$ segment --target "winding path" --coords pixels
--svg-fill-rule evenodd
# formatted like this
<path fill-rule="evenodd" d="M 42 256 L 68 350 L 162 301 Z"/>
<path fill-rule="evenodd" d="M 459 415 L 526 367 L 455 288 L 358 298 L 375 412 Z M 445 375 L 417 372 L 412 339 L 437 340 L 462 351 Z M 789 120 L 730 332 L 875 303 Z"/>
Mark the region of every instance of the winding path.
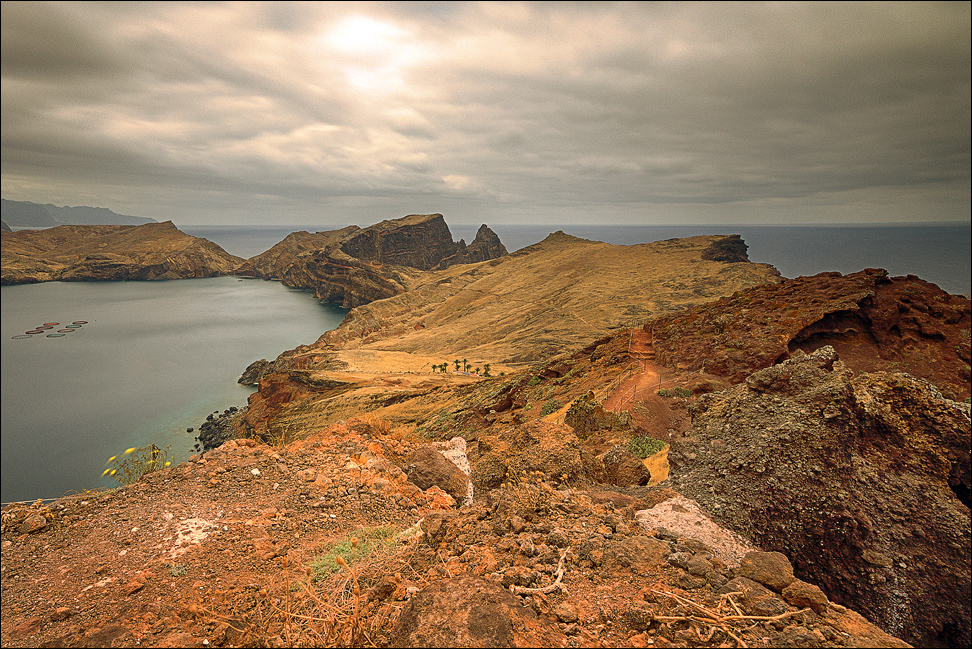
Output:
<path fill-rule="evenodd" d="M 660 384 L 662 368 L 654 364 L 655 354 L 648 340 L 648 334 L 640 328 L 631 330 L 630 336 L 629 353 L 632 363 L 630 370 L 632 373 L 621 382 L 619 386 L 610 393 L 603 402 L 603 406 L 606 410 L 617 411 L 627 410 L 638 401 L 638 395 L 647 390 L 657 390 Z"/>

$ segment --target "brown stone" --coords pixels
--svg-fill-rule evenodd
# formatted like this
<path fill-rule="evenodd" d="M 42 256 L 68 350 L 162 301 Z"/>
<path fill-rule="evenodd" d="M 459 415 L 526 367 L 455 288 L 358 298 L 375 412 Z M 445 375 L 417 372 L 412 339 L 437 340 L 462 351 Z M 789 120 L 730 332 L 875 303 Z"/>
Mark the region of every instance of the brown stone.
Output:
<path fill-rule="evenodd" d="M 765 585 L 778 593 L 794 581 L 793 569 L 786 556 L 778 552 L 764 552 L 756 551 L 745 554 L 738 571 L 739 575 Z"/>
<path fill-rule="evenodd" d="M 25 534 L 35 533 L 43 530 L 47 525 L 47 520 L 43 515 L 37 514 L 32 514 L 26 518 L 19 528 L 20 533 Z"/>
<path fill-rule="evenodd" d="M 68 607 L 57 607 L 54 612 L 51 616 L 51 621 L 56 622 L 63 621 L 72 615 L 73 613 L 72 609 Z"/>
<path fill-rule="evenodd" d="M 431 584 L 413 596 L 402 612 L 391 635 L 390 645 L 404 647 L 465 647 L 478 646 L 501 647 L 526 646 L 566 646 L 566 639 L 554 621 L 538 617 L 532 609 L 524 606 L 498 584 L 474 577 L 461 577 L 441 580 Z"/>
<path fill-rule="evenodd" d="M 631 628 L 638 631 L 646 631 L 649 627 L 653 619 L 653 614 L 651 609 L 645 602 L 635 602 L 625 610 L 625 616 Z"/>
<path fill-rule="evenodd" d="M 553 612 L 560 622 L 567 623 L 577 622 L 579 618 L 576 606 L 569 602 L 563 602 L 554 607 Z"/>
<path fill-rule="evenodd" d="M 603 556 L 603 565 L 605 570 L 621 569 L 639 574 L 648 574 L 655 567 L 667 565 L 666 557 L 671 553 L 669 545 L 665 542 L 653 537 L 641 536 L 629 536 L 618 540 L 613 540 L 606 545 Z"/>
<path fill-rule="evenodd" d="M 605 478 L 608 483 L 620 486 L 637 486 L 647 484 L 651 478 L 650 472 L 641 459 L 620 445 L 615 445 L 603 457 Z"/>
<path fill-rule="evenodd" d="M 424 491 L 434 485 L 446 492 L 457 502 L 463 502 L 468 492 L 468 476 L 443 455 L 430 446 L 425 445 L 417 448 L 409 457 L 407 461 L 407 469 L 408 480 Z"/>
<path fill-rule="evenodd" d="M 810 608 L 820 615 L 824 615 L 829 606 L 829 601 L 827 597 L 820 588 L 815 585 L 797 579 L 783 589 L 782 594 L 783 598 L 790 604 L 799 608 Z"/>

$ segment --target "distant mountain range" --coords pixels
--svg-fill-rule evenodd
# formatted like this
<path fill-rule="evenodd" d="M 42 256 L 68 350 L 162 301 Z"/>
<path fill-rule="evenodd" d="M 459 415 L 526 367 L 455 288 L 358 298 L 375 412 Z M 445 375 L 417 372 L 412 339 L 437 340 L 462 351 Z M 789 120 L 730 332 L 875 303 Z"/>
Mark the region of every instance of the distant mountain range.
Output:
<path fill-rule="evenodd" d="M 158 222 L 155 219 L 118 214 L 106 208 L 81 206 L 73 207 L 59 207 L 52 204 L 43 205 L 31 202 L 0 199 L 0 208 L 3 223 L 11 227 L 50 227 L 67 224 L 74 225 L 139 225 Z"/>

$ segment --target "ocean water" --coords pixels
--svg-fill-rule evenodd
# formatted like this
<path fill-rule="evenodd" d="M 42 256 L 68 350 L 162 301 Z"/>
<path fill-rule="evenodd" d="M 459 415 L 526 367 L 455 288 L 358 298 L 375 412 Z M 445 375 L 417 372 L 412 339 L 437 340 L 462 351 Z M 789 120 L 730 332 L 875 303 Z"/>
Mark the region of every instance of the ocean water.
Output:
<path fill-rule="evenodd" d="M 154 282 L 62 282 L 0 287 L 2 298 L 2 501 L 55 497 L 87 488 L 118 485 L 112 480 L 100 478 L 107 458 L 128 448 L 154 444 L 170 448 L 176 462 L 190 455 L 197 439 L 185 429 L 199 426 L 211 412 L 245 404 L 252 390 L 235 382 L 252 360 L 275 358 L 280 352 L 315 341 L 322 333 L 339 325 L 347 310 L 320 304 L 312 294 L 273 282 L 225 277 Z M 87 322 L 73 332 L 51 339 L 44 334 L 15 339 L 45 322 L 59 322 L 53 332 L 75 321 Z"/>
<path fill-rule="evenodd" d="M 972 293 L 972 223 L 876 226 L 769 226 L 735 225 L 726 226 L 532 225 L 488 224 L 511 253 L 538 242 L 552 232 L 560 230 L 577 237 L 621 245 L 631 245 L 667 239 L 709 234 L 740 234 L 749 247 L 749 256 L 752 261 L 773 264 L 784 277 L 790 278 L 827 271 L 836 271 L 846 274 L 868 268 L 884 268 L 893 276 L 914 275 L 938 285 L 950 293 L 967 295 Z M 247 258 L 267 250 L 291 232 L 300 230 L 319 231 L 339 229 L 347 223 L 315 226 L 266 226 L 262 227 L 208 226 L 186 226 L 180 228 L 189 234 L 210 239 L 232 254 Z M 454 239 L 473 240 L 480 225 L 449 224 Z"/>

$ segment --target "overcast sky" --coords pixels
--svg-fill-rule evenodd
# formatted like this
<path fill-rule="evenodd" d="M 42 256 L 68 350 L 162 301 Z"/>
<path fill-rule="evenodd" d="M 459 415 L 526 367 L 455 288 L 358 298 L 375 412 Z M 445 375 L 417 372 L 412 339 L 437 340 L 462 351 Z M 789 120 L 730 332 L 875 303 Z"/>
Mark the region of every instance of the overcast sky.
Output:
<path fill-rule="evenodd" d="M 442 212 L 450 223 L 544 223 L 721 224 L 970 221 L 970 3 L 577 4 L 353 3 L 4 3 L 2 7 L 2 197 L 61 205 L 87 205 L 184 224 L 367 224 L 412 213 Z"/>

